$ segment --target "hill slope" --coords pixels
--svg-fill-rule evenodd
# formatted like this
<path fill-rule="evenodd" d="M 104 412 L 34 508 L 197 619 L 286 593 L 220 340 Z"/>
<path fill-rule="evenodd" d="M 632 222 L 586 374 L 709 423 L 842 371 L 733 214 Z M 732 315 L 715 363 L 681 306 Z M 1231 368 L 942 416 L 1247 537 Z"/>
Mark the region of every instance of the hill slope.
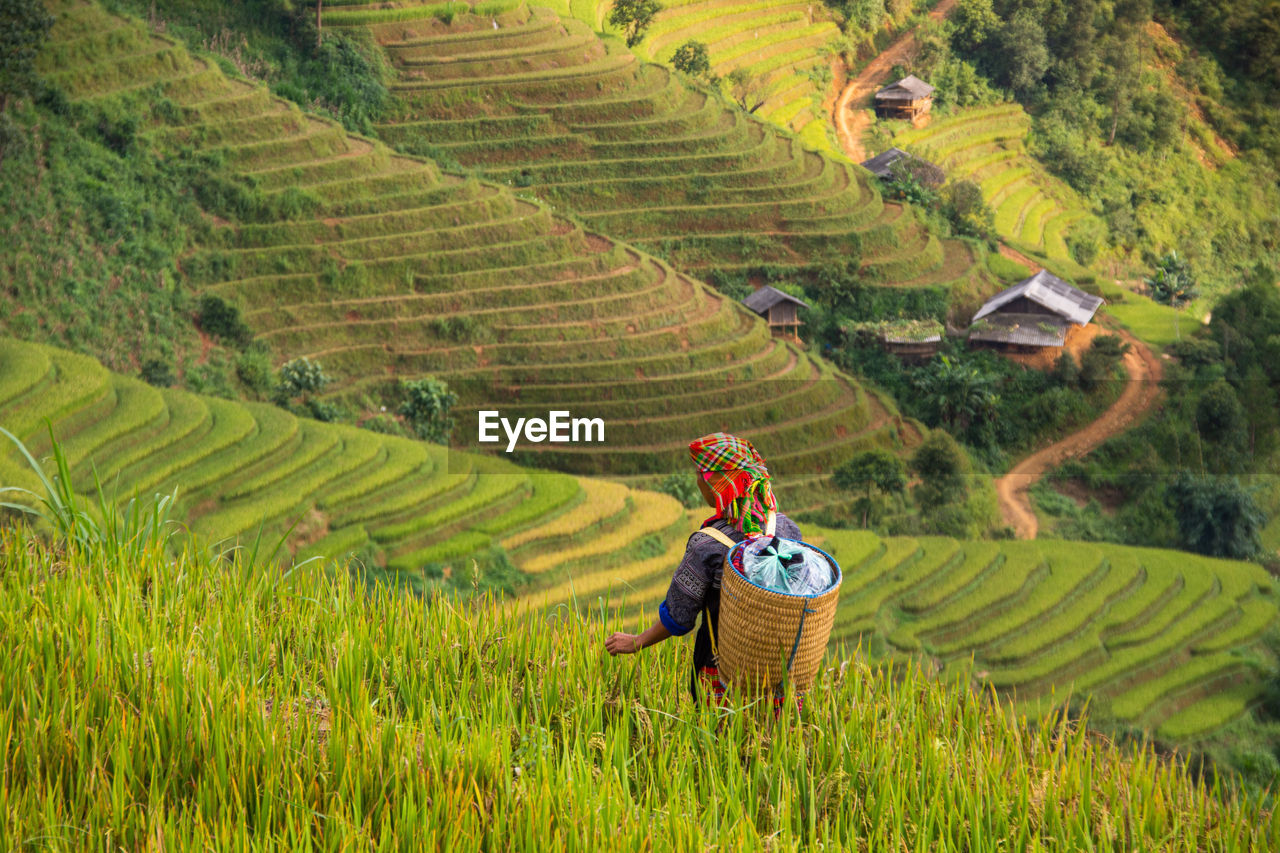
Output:
<path fill-rule="evenodd" d="M 978 184 L 995 213 L 995 228 L 999 236 L 1052 258 L 1071 260 L 1067 239 L 1074 226 L 1102 227 L 1089 211 L 1089 204 L 1064 182 L 1050 175 L 1041 163 L 1026 153 L 1026 136 L 1032 120 L 1017 103 L 958 110 L 952 115 L 932 121 L 925 128 L 912 128 L 902 123 L 892 123 L 891 142 L 945 168 L 949 179 L 966 179 Z"/>
<path fill-rule="evenodd" d="M 1023 711 L 1042 713 L 1071 694 L 1090 698 L 1094 718 L 1148 729 L 1171 741 L 1205 738 L 1238 719 L 1263 696 L 1270 675 L 1260 640 L 1280 622 L 1274 581 L 1260 566 L 1168 551 L 1092 543 L 958 541 L 944 537 L 881 538 L 867 531 L 837 531 L 805 526 L 806 538 L 829 550 L 846 570 L 833 636 L 850 648 L 859 644 L 876 656 L 926 655 L 948 672 L 968 671 L 970 661 L 979 681 L 1016 696 Z M 524 593 L 529 602 L 539 605 L 594 601 L 606 594 L 634 615 L 662 600 L 670 580 L 671 562 L 658 560 L 615 569 L 573 568 L 553 584 L 535 579 Z"/>
<path fill-rule="evenodd" d="M 780 468 L 800 474 L 820 473 L 861 446 L 910 447 L 918 433 L 882 400 L 770 334 L 758 317 L 663 263 L 587 230 L 495 185 L 444 173 L 431 162 L 403 156 L 271 97 L 265 89 L 227 78 L 215 65 L 193 57 L 175 43 L 85 1 L 51 3 L 59 19 L 40 65 L 50 81 L 78 99 L 145 108 L 138 136 L 160 153 L 207 151 L 288 217 L 218 224 L 210 245 L 182 260 L 189 284 L 240 307 L 257 337 L 271 347 L 278 363 L 301 355 L 319 359 L 335 381 L 327 394 L 361 407 L 371 400 L 395 401 L 399 380 L 431 374 L 447 378 L 464 396 L 464 406 L 501 399 L 516 417 L 579 401 L 597 401 L 610 429 L 608 452 L 590 449 L 543 452 L 544 462 L 579 472 L 642 473 L 682 465 L 686 437 L 729 425 L 751 436 Z M 765 408 L 740 403 L 749 384 L 772 389 L 780 404 Z"/>
<path fill-rule="evenodd" d="M 0 844 L 13 848 L 32 838 L 108 837 L 125 849 L 400 847 L 416 849 L 635 850 L 655 846 L 757 850 L 813 846 L 880 849 L 1263 849 L 1276 844 L 1276 824 L 1260 804 L 1193 781 L 1186 769 L 1088 738 L 1084 730 L 1049 722 L 1027 727 L 963 688 L 937 686 L 913 668 L 833 673 L 805 706 L 801 725 L 791 713 L 768 728 L 756 713 L 682 709 L 683 653 L 673 642 L 649 651 L 647 659 L 612 659 L 598 650 L 607 625 L 575 619 L 512 618 L 487 605 L 433 608 L 400 593 L 366 595 L 312 565 L 282 576 L 236 559 L 227 567 L 147 553 L 141 559 L 95 560 L 76 551 L 56 551 L 7 531 L 0 534 L 0 640 L 5 648 L 0 705 L 38 710 L 38 716 L 0 714 L 0 755 L 13 776 L 1 792 Z"/>
<path fill-rule="evenodd" d="M 682 541 L 688 525 L 683 508 L 666 496 L 556 473 L 528 471 L 492 457 L 473 455 L 356 428 L 300 419 L 273 405 L 236 403 L 152 386 L 108 372 L 92 359 L 57 349 L 0 338 L 0 424 L 23 440 L 37 456 L 48 450 L 46 418 L 63 447 L 80 490 L 92 490 L 94 472 L 119 498 L 178 490 L 177 513 L 195 532 L 210 539 L 253 538 L 260 524 L 272 537 L 297 522 L 289 546 L 300 553 L 340 556 L 356 552 L 362 560 L 419 578 L 440 578 L 446 564 L 463 571 L 468 557 L 477 558 L 484 569 L 501 568 L 507 558 L 518 569 L 574 561 L 585 545 L 601 565 L 631 562 L 637 553 Z M 0 483 L 39 490 L 39 483 L 7 439 L 0 448 Z M 511 576 L 502 579 L 509 588 L 520 582 Z"/>
<path fill-rule="evenodd" d="M 339 15 L 340 25 L 368 27 L 400 72 L 393 90 L 401 103 L 395 119 L 379 127 L 379 135 L 401 147 L 448 157 L 572 212 L 588 225 L 662 255 L 681 270 L 733 274 L 766 267 L 779 275 L 812 277 L 826 265 L 855 262 L 867 280 L 892 285 L 942 284 L 981 289 L 994 287 L 966 244 L 940 239 L 899 204 L 885 203 L 864 172 L 846 162 L 807 151 L 803 141 L 688 83 L 665 67 L 642 63 L 615 41 L 599 39 L 586 25 L 539 8 L 514 10 L 495 28 L 490 17 L 458 15 L 448 24 L 428 17 L 398 18 L 409 7 L 363 12 L 355 24 Z"/>

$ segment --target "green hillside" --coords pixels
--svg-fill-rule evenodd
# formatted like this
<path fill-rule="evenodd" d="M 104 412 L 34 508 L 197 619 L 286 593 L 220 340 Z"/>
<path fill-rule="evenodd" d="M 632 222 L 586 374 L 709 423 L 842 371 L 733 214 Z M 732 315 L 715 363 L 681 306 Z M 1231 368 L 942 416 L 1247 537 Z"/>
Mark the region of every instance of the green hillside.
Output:
<path fill-rule="evenodd" d="M 432 374 L 456 384 L 466 406 L 498 398 L 517 416 L 582 400 L 598 402 L 610 425 L 609 450 L 582 449 L 544 453 L 544 463 L 579 472 L 639 473 L 668 470 L 682 457 L 686 438 L 732 423 L 755 440 L 780 468 L 801 475 L 824 471 L 862 446 L 910 447 L 919 433 L 885 401 L 789 344 L 771 337 L 760 318 L 662 262 L 619 244 L 491 183 L 444 172 L 431 162 L 401 155 L 235 79 L 138 22 L 107 14 L 96 4 L 70 1 L 53 4 L 59 19 L 39 65 L 50 82 L 77 100 L 131 110 L 139 139 L 160 154 L 208 152 L 264 199 L 263 208 L 286 211 L 262 221 L 219 221 L 204 246 L 180 261 L 189 285 L 238 307 L 259 341 L 269 346 L 277 363 L 303 355 L 319 361 L 334 380 L 327 397 L 367 411 L 397 396 L 399 380 Z M 779 402 L 766 408 L 747 403 L 744 388 L 773 388 Z M 521 397 L 512 401 L 505 389 L 518 386 Z"/>
<path fill-rule="evenodd" d="M 600 565 L 630 564 L 637 552 L 682 543 L 688 525 L 683 508 L 670 497 L 555 473 L 526 471 L 502 460 L 350 427 L 300 419 L 273 405 L 231 402 L 153 386 L 108 372 L 94 360 L 57 349 L 0 338 L 0 425 L 25 441 L 37 456 L 48 451 L 47 419 L 65 452 L 80 492 L 92 492 L 95 472 L 107 490 L 123 499 L 178 489 L 177 513 L 196 533 L 212 541 L 255 536 L 260 526 L 273 538 L 296 524 L 288 544 L 298 554 L 358 555 L 362 561 L 422 580 L 440 579 L 446 566 L 456 566 L 461 580 L 469 556 L 509 589 L 521 584 L 506 566 L 534 571 L 547 561 L 572 563 L 586 548 Z M 39 481 L 7 439 L 0 449 L 0 483 L 39 490 Z"/>
<path fill-rule="evenodd" d="M 793 131 L 809 147 L 838 158 L 842 156 L 829 131 L 830 123 L 822 105 L 830 87 L 831 49 L 841 34 L 826 4 L 788 0 L 677 0 L 665 3 L 637 50 L 644 58 L 667 63 L 678 46 L 692 39 L 706 44 L 714 73 L 723 77 L 739 69 L 750 75 L 749 100 L 760 118 Z"/>
<path fill-rule="evenodd" d="M 281 575 L 236 555 L 229 565 L 210 565 L 190 553 L 171 559 L 150 548 L 137 558 L 55 549 L 10 530 L 0 532 L 0 639 L 7 651 L 0 672 L 0 750 L 11 776 L 0 790 L 0 845 L 86 848 L 105 838 L 122 849 L 372 849 L 635 850 L 652 848 L 770 850 L 817 846 L 844 849 L 1168 849 L 1257 850 L 1273 847 L 1280 833 L 1264 802 L 1194 778 L 1187 769 L 1089 737 L 1084 727 L 1050 721 L 1029 726 L 961 686 L 936 684 L 914 667 L 879 670 L 856 663 L 827 675 L 799 718 L 787 712 L 780 725 L 751 710 L 690 709 L 684 700 L 686 651 L 672 642 L 646 652 L 650 659 L 610 658 L 599 650 L 610 621 L 512 617 L 488 603 L 432 607 L 393 591 L 368 594 L 312 565 Z"/>
<path fill-rule="evenodd" d="M 381 137 L 403 149 L 450 159 L 569 211 L 588 226 L 660 255 L 682 270 L 732 276 L 767 267 L 772 275 L 811 278 L 826 266 L 853 262 L 867 282 L 901 286 L 945 285 L 979 293 L 995 287 L 967 243 L 940 239 L 902 205 L 884 202 L 865 174 L 847 162 L 814 153 L 804 141 L 752 116 L 717 95 L 695 87 L 665 67 L 642 62 L 615 40 L 603 40 L 576 19 L 559 19 L 547 8 L 520 8 L 506 15 L 496 29 L 488 16 L 456 15 L 449 24 L 431 17 L 401 19 L 408 6 L 362 12 L 353 24 L 340 9 L 325 19 L 329 26 L 369 28 L 397 70 L 395 118 L 377 127 Z"/>
<path fill-rule="evenodd" d="M 1031 125 L 1031 119 L 1018 104 L 956 110 L 951 116 L 940 117 L 919 130 L 899 121 L 886 123 L 891 144 L 917 154 L 944 168 L 950 180 L 969 180 L 977 183 L 995 214 L 994 225 L 999 236 L 1056 260 L 1072 260 L 1067 241 L 1073 227 L 1080 225 L 1096 230 L 1101 225 L 1089 211 L 1089 203 L 1062 181 L 1050 175 L 1040 163 L 1026 153 L 1026 137 Z"/>
<path fill-rule="evenodd" d="M 1150 730 L 1171 741 L 1201 740 L 1239 719 L 1263 697 L 1271 669 L 1261 639 L 1280 622 L 1274 581 L 1260 566 L 1169 551 L 1093 543 L 956 541 L 945 537 L 881 538 L 868 531 L 837 531 L 806 527 L 806 537 L 829 549 L 846 570 L 833 635 L 849 649 L 859 644 L 876 656 L 927 655 L 950 673 L 967 671 L 970 663 L 979 681 L 1016 697 L 1022 710 L 1039 714 L 1070 696 L 1089 697 L 1094 718 Z M 638 562 L 618 570 L 576 570 L 550 584 L 534 580 L 524 594 L 533 603 L 595 602 L 600 594 L 624 600 L 632 614 L 661 600 L 670 581 L 671 565 L 658 560 L 649 565 Z"/>

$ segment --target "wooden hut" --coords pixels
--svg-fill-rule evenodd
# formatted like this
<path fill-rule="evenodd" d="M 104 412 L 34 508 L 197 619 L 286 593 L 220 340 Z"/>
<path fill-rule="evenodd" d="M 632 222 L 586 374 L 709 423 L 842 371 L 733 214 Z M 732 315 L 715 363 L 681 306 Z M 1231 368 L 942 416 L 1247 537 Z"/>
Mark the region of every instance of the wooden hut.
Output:
<path fill-rule="evenodd" d="M 775 334 L 798 336 L 798 328 L 802 324 L 798 317 L 798 307 L 808 308 L 807 303 L 771 286 L 766 285 L 759 288 L 742 300 L 745 306 L 766 319 L 771 331 Z"/>
<path fill-rule="evenodd" d="M 913 122 L 930 112 L 934 87 L 911 74 L 900 80 L 878 91 L 874 97 L 875 111 L 878 118 L 905 119 Z"/>
<path fill-rule="evenodd" d="M 861 165 L 877 177 L 887 181 L 894 179 L 895 171 L 904 169 L 914 175 L 924 186 L 939 187 L 945 182 L 945 172 L 939 167 L 925 160 L 896 147 L 892 147 L 886 151 L 861 163 Z"/>
<path fill-rule="evenodd" d="M 970 342 L 987 344 L 1016 351 L 1028 351 L 1046 347 L 1060 347 L 1064 345 L 1068 331 L 1072 325 L 1084 326 L 1088 324 L 1104 300 L 1076 288 L 1045 270 L 1041 271 L 992 297 L 973 317 L 968 336 Z"/>

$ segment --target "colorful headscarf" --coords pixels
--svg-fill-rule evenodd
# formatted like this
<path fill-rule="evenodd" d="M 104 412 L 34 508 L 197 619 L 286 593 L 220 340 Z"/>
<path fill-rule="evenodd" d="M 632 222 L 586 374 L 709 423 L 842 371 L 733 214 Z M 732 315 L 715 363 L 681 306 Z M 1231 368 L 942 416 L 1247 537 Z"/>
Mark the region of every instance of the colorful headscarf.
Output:
<path fill-rule="evenodd" d="M 689 444 L 691 458 L 716 497 L 717 514 L 745 535 L 763 534 L 768 512 L 776 510 L 776 500 L 772 492 L 770 475 L 764 460 L 749 441 L 723 432 L 716 432 L 702 437 Z"/>

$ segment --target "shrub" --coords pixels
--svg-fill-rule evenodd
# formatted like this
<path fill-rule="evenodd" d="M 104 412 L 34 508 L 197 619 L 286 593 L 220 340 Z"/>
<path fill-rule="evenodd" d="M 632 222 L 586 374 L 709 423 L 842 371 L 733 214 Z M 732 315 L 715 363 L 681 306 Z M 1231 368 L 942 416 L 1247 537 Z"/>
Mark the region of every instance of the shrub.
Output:
<path fill-rule="evenodd" d="M 263 348 L 255 346 L 248 349 L 238 356 L 235 367 L 237 376 L 246 387 L 258 395 L 266 395 L 271 391 L 274 381 L 273 370 L 269 353 Z"/>
<path fill-rule="evenodd" d="M 295 398 L 308 396 L 324 387 L 331 380 L 324 374 L 321 364 L 305 357 L 301 357 L 287 362 L 280 368 L 278 381 L 275 387 L 275 400 L 282 405 L 286 405 Z"/>
<path fill-rule="evenodd" d="M 419 438 L 436 443 L 446 444 L 454 426 L 454 420 L 449 413 L 458 400 L 456 394 L 452 393 L 446 383 L 433 377 L 427 377 L 421 380 L 401 381 L 400 388 L 406 397 L 396 412 L 404 417 L 413 431 Z"/>
<path fill-rule="evenodd" d="M 672 473 L 662 480 L 658 485 L 656 490 L 674 498 L 687 508 L 695 508 L 705 503 L 694 478 L 688 474 Z"/>
<path fill-rule="evenodd" d="M 365 428 L 377 433 L 405 437 L 407 434 L 401 422 L 390 414 L 381 413 L 363 421 L 360 425 Z"/>
<path fill-rule="evenodd" d="M 241 318 L 239 309 L 215 295 L 207 294 L 201 297 L 197 314 L 197 323 L 204 332 L 225 342 L 239 346 L 245 346 L 252 338 L 252 332 Z"/>
<path fill-rule="evenodd" d="M 153 358 L 143 362 L 141 366 L 140 375 L 143 380 L 156 387 L 171 387 L 176 379 L 172 365 L 165 360 Z"/>

